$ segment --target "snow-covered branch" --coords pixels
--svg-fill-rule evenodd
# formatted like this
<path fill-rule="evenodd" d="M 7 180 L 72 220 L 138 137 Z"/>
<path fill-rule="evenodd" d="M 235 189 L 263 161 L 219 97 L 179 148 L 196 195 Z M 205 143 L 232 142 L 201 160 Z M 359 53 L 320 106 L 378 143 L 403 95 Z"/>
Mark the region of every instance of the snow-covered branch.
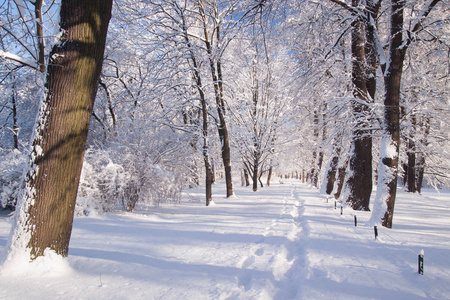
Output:
<path fill-rule="evenodd" d="M 408 31 L 408 35 L 404 38 L 408 39 L 402 44 L 407 48 L 414 38 L 414 34 L 415 36 L 419 31 L 423 29 L 422 25 L 422 21 L 426 18 L 433 9 L 441 0 L 429 0 L 427 4 L 424 7 L 419 13 L 417 17 L 414 21 L 411 26 L 411 30 Z"/>
<path fill-rule="evenodd" d="M 0 50 L 0 58 L 10 60 L 16 63 L 19 63 L 23 65 L 28 66 L 36 70 L 39 70 L 39 64 L 35 61 L 24 58 L 12 53 L 3 51 L 4 50 Z"/>

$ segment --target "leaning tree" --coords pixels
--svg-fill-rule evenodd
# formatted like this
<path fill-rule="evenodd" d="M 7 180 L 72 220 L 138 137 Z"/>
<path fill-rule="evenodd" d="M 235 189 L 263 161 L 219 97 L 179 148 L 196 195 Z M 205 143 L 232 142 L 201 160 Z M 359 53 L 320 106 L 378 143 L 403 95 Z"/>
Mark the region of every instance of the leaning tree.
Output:
<path fill-rule="evenodd" d="M 77 191 L 83 160 L 89 124 L 102 65 L 107 31 L 111 14 L 112 0 L 62 0 L 60 10 L 60 41 L 53 46 L 47 70 L 46 89 L 35 128 L 29 165 L 25 180 L 25 186 L 19 201 L 9 245 L 9 256 L 14 255 L 17 251 L 28 253 L 31 260 L 43 255 L 47 249 L 51 250 L 64 257 L 68 255 L 68 250 L 72 227 Z"/>

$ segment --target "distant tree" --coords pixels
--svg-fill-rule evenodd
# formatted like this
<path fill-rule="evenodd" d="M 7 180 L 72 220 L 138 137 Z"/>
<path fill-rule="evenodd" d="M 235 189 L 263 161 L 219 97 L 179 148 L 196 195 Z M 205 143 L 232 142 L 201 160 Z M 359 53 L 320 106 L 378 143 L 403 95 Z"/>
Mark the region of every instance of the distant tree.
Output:
<path fill-rule="evenodd" d="M 243 176 L 251 178 L 253 191 L 257 191 L 259 186 L 264 186 L 261 177 L 265 172 L 269 173 L 276 161 L 274 153 L 281 149 L 279 145 L 289 137 L 284 136 L 286 124 L 292 115 L 290 110 L 293 99 L 293 64 L 289 64 L 292 59 L 282 42 L 282 26 L 275 26 L 277 20 L 274 19 L 276 15 L 273 11 L 260 8 L 251 23 L 230 46 L 231 50 L 228 55 L 232 55 L 233 60 L 230 73 L 235 74 L 233 80 L 233 98 L 230 105 L 230 111 L 233 117 L 230 122 L 234 125 L 232 131 L 234 144 L 242 159 L 245 171 Z"/>

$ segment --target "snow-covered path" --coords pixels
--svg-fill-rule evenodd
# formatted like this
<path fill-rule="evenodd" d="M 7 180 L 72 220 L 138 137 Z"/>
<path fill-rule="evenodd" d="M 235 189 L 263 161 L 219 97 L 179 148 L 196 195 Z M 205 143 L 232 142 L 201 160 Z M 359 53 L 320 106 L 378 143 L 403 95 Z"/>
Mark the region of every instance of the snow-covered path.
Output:
<path fill-rule="evenodd" d="M 400 192 L 393 230 L 379 229 L 379 240 L 374 240 L 372 227 L 366 223 L 371 213 L 358 213 L 358 227 L 354 226 L 353 211 L 345 208 L 343 214 L 316 191 L 296 181 L 287 181 L 283 184 L 276 183 L 255 193 L 246 188 L 237 187 L 237 197 L 226 199 L 217 195 L 214 197 L 215 205 L 204 207 L 202 191 L 189 191 L 182 203 L 133 213 L 120 213 L 94 217 L 79 218 L 75 220 L 69 255 L 69 266 L 61 267 L 50 259 L 41 264 L 46 271 L 42 272 L 29 267 L 14 271 L 0 269 L 0 298 L 7 299 L 273 299 L 450 299 L 450 203 L 448 195 L 425 197 Z M 0 250 L 4 250 L 10 225 L 8 219 L 3 217 L 0 221 Z M 417 275 L 417 254 L 421 249 L 425 249 L 425 275 Z M 214 191 L 224 191 L 223 185 L 217 184 Z"/>
<path fill-rule="evenodd" d="M 450 260 L 444 256 L 450 255 L 450 206 L 448 194 L 441 196 L 434 195 L 433 199 L 417 195 L 413 195 L 399 190 L 397 199 L 393 230 L 377 226 L 378 236 L 375 240 L 374 228 L 368 223 L 370 212 L 353 211 L 349 208 L 344 208 L 342 216 L 339 204 L 335 210 L 334 200 L 328 204 L 325 196 L 320 199 L 315 195 L 305 193 L 302 197 L 306 202 L 304 218 L 310 228 L 307 243 L 307 272 L 303 283 L 303 299 L 450 299 Z M 418 275 L 418 254 L 425 249 L 425 276 Z"/>

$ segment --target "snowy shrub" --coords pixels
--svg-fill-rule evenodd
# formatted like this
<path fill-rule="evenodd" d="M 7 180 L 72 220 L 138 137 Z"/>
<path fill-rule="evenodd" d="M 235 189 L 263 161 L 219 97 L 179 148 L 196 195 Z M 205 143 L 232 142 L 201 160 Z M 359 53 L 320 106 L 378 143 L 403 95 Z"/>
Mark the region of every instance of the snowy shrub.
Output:
<path fill-rule="evenodd" d="M 182 184 L 180 180 L 175 173 L 168 170 L 163 169 L 160 165 L 154 165 L 149 169 L 148 179 L 144 185 L 142 190 L 145 191 L 142 203 L 147 204 L 158 206 L 163 203 L 178 203 L 181 198 L 181 190 Z"/>
<path fill-rule="evenodd" d="M 175 203 L 180 201 L 183 182 L 183 174 L 167 166 L 152 163 L 153 157 L 125 148 L 126 152 L 121 152 L 117 149 L 107 151 L 98 149 L 90 149 L 86 153 L 79 185 L 76 210 L 76 215 L 88 215 L 92 213 L 102 213 L 111 211 L 115 209 L 123 209 L 127 211 L 133 211 L 137 205 L 148 206 L 158 206 L 163 203 Z"/>
<path fill-rule="evenodd" d="M 113 162 L 108 152 L 100 150 L 88 150 L 86 153 L 79 185 L 76 209 L 76 215 L 88 215 L 92 213 L 102 213 L 111 211 L 117 208 L 126 193 L 127 183 L 130 177 L 123 167 Z"/>
<path fill-rule="evenodd" d="M 122 201 L 125 211 L 132 211 L 138 203 L 143 206 L 158 206 L 163 203 L 175 203 L 180 201 L 181 197 L 181 192 L 183 184 L 181 174 L 176 170 L 172 170 L 167 166 L 152 163 L 152 157 L 148 155 L 136 155 L 136 153 L 129 153 L 124 156 L 122 163 L 127 173 L 131 174 L 131 180 L 128 181 Z"/>
<path fill-rule="evenodd" d="M 27 156 L 16 149 L 15 149 L 1 156 L 0 165 L 0 188 L 1 206 L 4 208 L 14 209 L 21 186 L 23 171 L 27 161 Z"/>

